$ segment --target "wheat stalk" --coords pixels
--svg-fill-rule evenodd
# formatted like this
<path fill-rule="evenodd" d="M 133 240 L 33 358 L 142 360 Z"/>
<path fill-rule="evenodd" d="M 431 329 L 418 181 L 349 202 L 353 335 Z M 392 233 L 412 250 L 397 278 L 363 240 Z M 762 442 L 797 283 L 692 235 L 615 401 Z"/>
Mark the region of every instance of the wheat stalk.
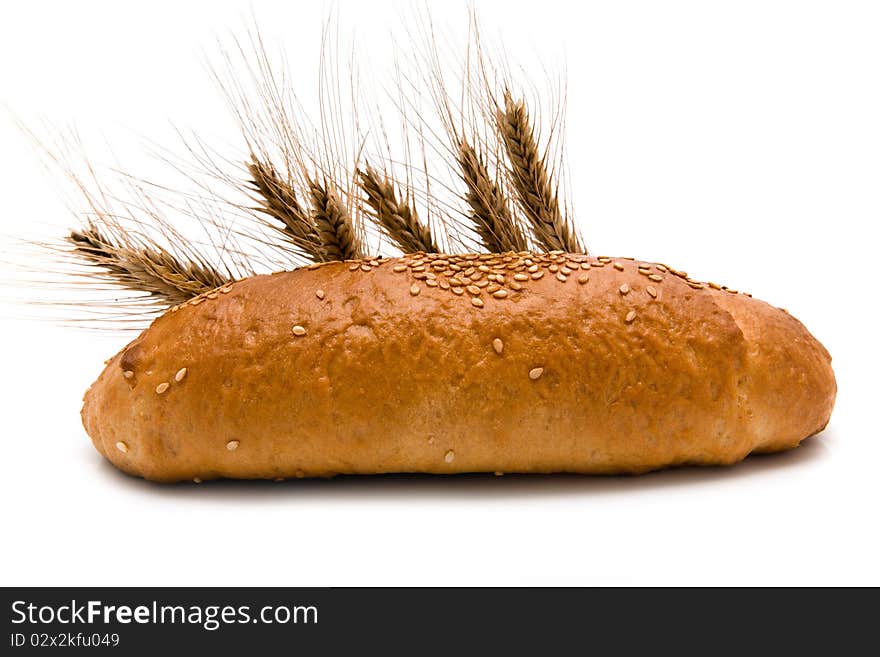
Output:
<path fill-rule="evenodd" d="M 102 268 L 101 277 L 131 290 L 148 293 L 162 303 L 169 305 L 176 305 L 230 282 L 230 278 L 222 274 L 216 269 L 203 263 L 181 261 L 160 246 L 154 243 L 139 245 L 126 240 L 114 240 L 104 235 L 95 224 L 90 222 L 84 229 L 71 231 L 66 240 L 74 246 L 74 253 L 89 264 Z"/>
<path fill-rule="evenodd" d="M 471 217 L 477 233 L 488 251 L 494 253 L 525 250 L 529 247 L 525 235 L 511 213 L 503 191 L 491 178 L 483 158 L 466 140 L 462 139 L 459 144 L 457 159 L 463 181 L 467 187 L 465 198 L 471 209 Z"/>
<path fill-rule="evenodd" d="M 309 179 L 309 187 L 313 211 L 313 221 L 322 244 L 322 260 L 327 261 L 356 259 L 363 256 L 363 251 L 355 232 L 353 223 L 347 208 L 332 188 L 326 181 L 322 184 L 315 179 Z"/>
<path fill-rule="evenodd" d="M 530 223 L 536 240 L 548 250 L 561 250 L 571 252 L 585 252 L 577 236 L 560 211 L 557 192 L 538 148 L 525 103 L 521 100 L 514 100 L 509 91 L 504 92 L 504 109 L 498 109 L 496 117 L 498 129 L 508 160 L 508 168 L 513 187 L 517 193 L 519 204 Z"/>
<path fill-rule="evenodd" d="M 405 253 L 420 251 L 431 253 L 439 252 L 429 227 L 421 223 L 416 212 L 404 200 L 399 200 L 393 184 L 386 176 L 382 176 L 369 164 L 363 169 L 358 170 L 361 186 L 367 197 L 367 202 L 373 211 L 371 215 L 385 232 L 401 249 Z"/>
<path fill-rule="evenodd" d="M 261 161 L 253 153 L 247 167 L 251 177 L 249 182 L 253 190 L 259 194 L 259 210 L 282 223 L 281 231 L 293 245 L 303 251 L 311 260 L 320 261 L 324 256 L 321 241 L 307 212 L 300 203 L 293 186 L 282 178 L 270 163 Z"/>

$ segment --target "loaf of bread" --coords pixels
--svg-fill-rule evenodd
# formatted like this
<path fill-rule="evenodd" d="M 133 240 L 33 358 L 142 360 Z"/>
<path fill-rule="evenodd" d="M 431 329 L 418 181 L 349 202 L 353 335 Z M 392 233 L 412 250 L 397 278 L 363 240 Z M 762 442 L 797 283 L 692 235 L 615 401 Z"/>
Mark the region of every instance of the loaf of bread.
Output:
<path fill-rule="evenodd" d="M 397 472 L 446 473 L 637 473 L 680 464 L 733 464 L 751 453 L 789 449 L 826 427 L 837 388 L 827 352 L 794 316 L 760 301 L 711 283 L 698 283 L 669 266 L 620 258 L 524 253 L 454 255 L 414 253 L 404 257 L 328 263 L 240 280 L 171 309 L 114 357 L 86 395 L 81 418 L 98 451 L 124 472 L 157 481 L 304 477 Z"/>

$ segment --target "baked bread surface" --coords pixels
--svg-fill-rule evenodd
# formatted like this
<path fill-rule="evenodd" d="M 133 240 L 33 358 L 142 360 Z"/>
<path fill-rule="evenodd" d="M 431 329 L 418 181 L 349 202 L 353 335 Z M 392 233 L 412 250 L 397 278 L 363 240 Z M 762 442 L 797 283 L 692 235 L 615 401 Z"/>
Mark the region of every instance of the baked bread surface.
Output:
<path fill-rule="evenodd" d="M 837 390 L 827 351 L 801 324 L 783 310 L 713 284 L 698 283 L 667 266 L 621 258 L 600 258 L 554 252 L 548 254 L 424 255 L 333 263 L 241 280 L 168 311 L 111 360 L 85 396 L 82 420 L 97 449 L 119 469 L 156 481 L 327 476 L 343 473 L 423 472 L 427 473 L 506 472 L 638 473 L 679 464 L 731 464 L 752 452 L 791 449 L 826 426 Z"/>

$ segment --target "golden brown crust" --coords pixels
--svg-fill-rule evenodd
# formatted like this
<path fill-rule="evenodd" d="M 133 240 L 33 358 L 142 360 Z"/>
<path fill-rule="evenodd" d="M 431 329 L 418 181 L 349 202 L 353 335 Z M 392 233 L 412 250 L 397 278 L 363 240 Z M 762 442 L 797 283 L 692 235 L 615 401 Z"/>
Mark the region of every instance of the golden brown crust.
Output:
<path fill-rule="evenodd" d="M 695 282 L 661 264 L 555 253 L 550 254 L 428 255 L 328 264 L 243 280 L 200 297 L 163 316 L 111 361 L 86 396 L 82 420 L 99 451 L 125 472 L 156 480 L 325 476 L 341 473 L 422 472 L 642 472 L 670 465 L 734 463 L 753 451 L 790 448 L 825 426 L 837 391 L 827 352 L 794 317 L 750 297 Z"/>

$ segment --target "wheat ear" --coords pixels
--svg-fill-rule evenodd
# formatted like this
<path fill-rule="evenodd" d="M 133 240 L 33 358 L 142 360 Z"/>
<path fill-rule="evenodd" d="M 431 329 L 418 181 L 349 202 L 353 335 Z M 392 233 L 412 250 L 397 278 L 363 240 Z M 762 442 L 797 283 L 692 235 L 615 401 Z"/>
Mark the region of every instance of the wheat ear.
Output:
<path fill-rule="evenodd" d="M 313 211 L 313 221 L 322 244 L 322 260 L 327 261 L 356 259 L 363 256 L 363 250 L 357 237 L 351 217 L 348 210 L 334 190 L 326 182 L 320 183 L 315 179 L 309 179 L 309 187 Z"/>
<path fill-rule="evenodd" d="M 393 183 L 385 176 L 380 174 L 369 164 L 363 169 L 358 170 L 361 186 L 366 194 L 368 204 L 372 210 L 373 216 L 390 239 L 396 243 L 405 254 L 420 251 L 431 253 L 440 252 L 429 227 L 421 223 L 416 212 L 404 200 L 399 200 Z"/>
<path fill-rule="evenodd" d="M 514 100 L 508 91 L 504 93 L 504 108 L 497 111 L 498 130 L 508 159 L 509 173 L 520 206 L 530 222 L 535 239 L 548 250 L 561 250 L 571 252 L 585 252 L 577 236 L 560 211 L 557 192 L 537 144 L 525 103 L 521 100 Z"/>
<path fill-rule="evenodd" d="M 456 158 L 461 171 L 462 178 L 467 188 L 465 198 L 471 209 L 471 217 L 476 231 L 487 250 L 492 253 L 512 251 L 522 251 L 528 249 L 528 243 L 525 235 L 511 213 L 503 191 L 491 177 L 484 160 L 476 150 L 465 140 L 461 140 Z"/>
<path fill-rule="evenodd" d="M 93 223 L 89 223 L 84 229 L 71 231 L 66 240 L 74 246 L 74 253 L 89 264 L 102 268 L 101 278 L 135 291 L 147 292 L 162 304 L 175 305 L 231 282 L 230 278 L 207 264 L 181 261 L 157 244 L 135 244 L 109 238 Z"/>
<path fill-rule="evenodd" d="M 280 230 L 294 246 L 301 250 L 312 260 L 321 261 L 324 256 L 320 238 L 307 212 L 300 203 L 292 185 L 281 177 L 270 163 L 258 160 L 256 156 L 251 155 L 251 161 L 246 165 L 251 177 L 249 182 L 254 192 L 259 195 L 259 210 L 283 224 Z"/>

